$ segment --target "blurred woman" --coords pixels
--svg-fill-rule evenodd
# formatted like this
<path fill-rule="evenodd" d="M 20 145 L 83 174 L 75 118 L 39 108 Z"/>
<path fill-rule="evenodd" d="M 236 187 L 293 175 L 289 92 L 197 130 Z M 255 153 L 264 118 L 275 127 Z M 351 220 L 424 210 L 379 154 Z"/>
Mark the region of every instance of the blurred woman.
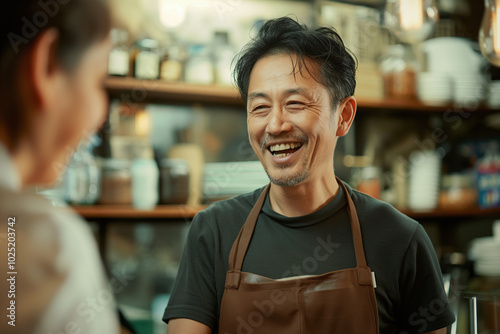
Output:
<path fill-rule="evenodd" d="M 25 190 L 31 186 L 53 183 L 63 171 L 69 156 L 82 138 L 96 131 L 101 125 L 105 117 L 107 98 L 102 84 L 106 76 L 109 45 L 110 16 L 107 4 L 100 0 L 18 0 L 2 1 L 0 13 L 2 28 L 0 47 L 0 237 L 2 278 L 0 285 L 1 314 L 0 333 L 101 333 L 112 334 L 118 332 L 118 323 L 112 289 L 107 283 L 96 245 L 88 225 L 69 210 L 52 207 L 48 201 Z"/>

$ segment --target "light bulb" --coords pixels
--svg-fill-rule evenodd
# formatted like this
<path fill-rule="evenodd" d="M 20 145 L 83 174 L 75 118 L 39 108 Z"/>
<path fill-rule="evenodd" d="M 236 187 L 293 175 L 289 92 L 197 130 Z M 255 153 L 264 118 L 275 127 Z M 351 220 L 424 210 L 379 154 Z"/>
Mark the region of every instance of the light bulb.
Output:
<path fill-rule="evenodd" d="M 500 0 L 485 0 L 485 9 L 479 35 L 479 42 L 481 51 L 488 61 L 494 65 L 500 67 Z"/>
<path fill-rule="evenodd" d="M 159 17 L 162 24 L 168 28 L 175 28 L 180 26 L 185 20 L 186 14 L 185 5 L 179 1 L 175 0 L 159 0 Z"/>
<path fill-rule="evenodd" d="M 432 34 L 435 24 L 439 18 L 438 12 L 434 0 L 387 0 L 385 10 L 384 18 L 386 27 L 390 29 L 402 42 L 411 43 L 417 43 L 425 40 Z"/>

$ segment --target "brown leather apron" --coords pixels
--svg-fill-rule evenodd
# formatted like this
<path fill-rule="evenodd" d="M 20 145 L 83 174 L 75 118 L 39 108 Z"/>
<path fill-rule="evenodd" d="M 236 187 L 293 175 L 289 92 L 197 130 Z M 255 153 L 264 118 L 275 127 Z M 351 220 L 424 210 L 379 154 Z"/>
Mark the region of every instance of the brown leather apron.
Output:
<path fill-rule="evenodd" d="M 242 266 L 257 220 L 270 186 L 266 187 L 255 204 L 232 247 L 229 258 L 229 269 L 227 273 L 219 320 L 219 334 L 327 334 L 337 333 L 344 334 L 364 334 L 379 333 L 378 322 L 378 311 L 371 271 L 366 262 L 359 222 L 354 204 L 344 184 L 338 179 L 336 180 L 343 189 L 347 200 L 347 208 L 350 218 L 356 261 L 356 268 L 335 271 L 316 276 L 294 277 L 277 280 L 241 271 Z"/>

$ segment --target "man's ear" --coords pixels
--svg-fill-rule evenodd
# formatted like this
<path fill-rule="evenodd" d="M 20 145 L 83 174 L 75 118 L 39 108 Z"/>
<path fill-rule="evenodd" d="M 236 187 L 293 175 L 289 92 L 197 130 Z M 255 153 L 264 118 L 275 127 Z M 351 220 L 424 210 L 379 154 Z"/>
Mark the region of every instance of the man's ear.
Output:
<path fill-rule="evenodd" d="M 336 134 L 339 137 L 345 136 L 348 132 L 351 126 L 355 116 L 357 107 L 357 101 L 353 96 L 349 96 L 344 99 L 339 105 L 337 113 L 339 118 L 338 123 Z"/>
<path fill-rule="evenodd" d="M 28 67 L 28 75 L 29 85 L 32 96 L 32 100 L 35 105 L 35 110 L 50 110 L 50 106 L 57 100 L 59 80 L 60 68 L 57 59 L 56 52 L 59 35 L 56 29 L 52 28 L 44 31 L 37 37 L 28 55 L 27 63 Z"/>

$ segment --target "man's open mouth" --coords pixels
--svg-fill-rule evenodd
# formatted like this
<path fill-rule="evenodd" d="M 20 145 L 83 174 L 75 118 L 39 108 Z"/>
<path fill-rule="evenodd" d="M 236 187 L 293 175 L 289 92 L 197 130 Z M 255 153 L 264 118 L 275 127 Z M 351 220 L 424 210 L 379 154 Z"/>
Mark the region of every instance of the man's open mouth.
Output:
<path fill-rule="evenodd" d="M 272 155 L 278 158 L 283 158 L 289 155 L 294 153 L 298 150 L 303 146 L 303 143 L 293 142 L 289 143 L 285 143 L 270 145 L 268 148 Z"/>

